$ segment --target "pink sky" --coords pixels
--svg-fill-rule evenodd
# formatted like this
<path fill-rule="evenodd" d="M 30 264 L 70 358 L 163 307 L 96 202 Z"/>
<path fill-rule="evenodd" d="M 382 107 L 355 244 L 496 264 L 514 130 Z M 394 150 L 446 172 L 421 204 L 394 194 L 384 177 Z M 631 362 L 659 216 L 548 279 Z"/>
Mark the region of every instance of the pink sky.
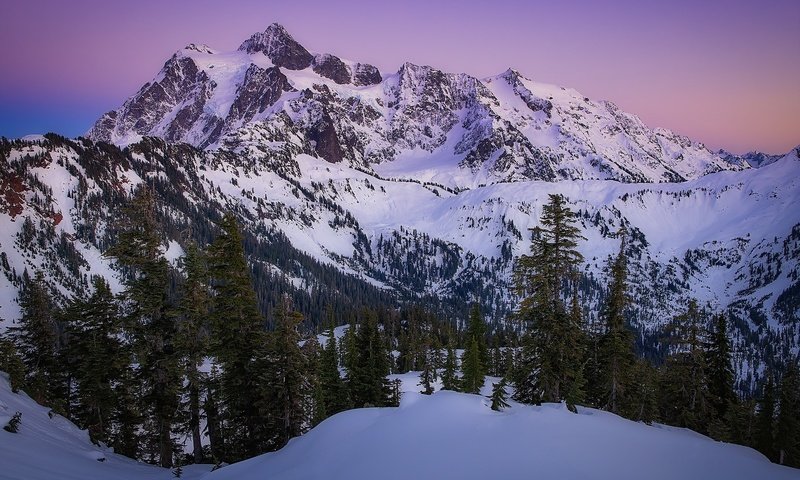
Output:
<path fill-rule="evenodd" d="M 610 1 L 563 0 L 558 2 L 506 1 L 290 1 L 189 1 L 27 0 L 4 3 L 0 17 L 0 135 L 11 137 L 50 129 L 70 136 L 84 133 L 99 114 L 118 106 L 154 75 L 173 52 L 190 42 L 205 43 L 219 50 L 234 50 L 243 39 L 276 21 L 283 24 L 309 50 L 377 64 L 383 72 L 396 71 L 405 60 L 482 77 L 496 74 L 511 66 L 534 80 L 573 87 L 592 98 L 611 100 L 651 125 L 665 127 L 716 147 L 738 152 L 757 150 L 780 154 L 800 143 L 800 0 Z"/>

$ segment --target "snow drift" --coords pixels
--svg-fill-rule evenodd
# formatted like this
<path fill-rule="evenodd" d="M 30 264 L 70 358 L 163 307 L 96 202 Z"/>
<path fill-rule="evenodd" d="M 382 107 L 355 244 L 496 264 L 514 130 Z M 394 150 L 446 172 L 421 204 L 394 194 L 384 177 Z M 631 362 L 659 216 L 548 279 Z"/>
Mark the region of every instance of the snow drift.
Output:
<path fill-rule="evenodd" d="M 405 393 L 400 408 L 372 408 L 347 411 L 329 418 L 307 434 L 291 441 L 284 449 L 229 466 L 208 475 L 208 480 L 301 479 L 531 479 L 779 479 L 800 478 L 800 471 L 772 464 L 761 454 L 750 448 L 718 442 L 689 430 L 633 422 L 599 410 L 580 408 L 577 416 L 558 403 L 538 407 L 516 404 L 502 412 L 491 411 L 486 397 L 443 391 L 427 396 L 410 391 Z M 416 375 L 404 377 L 404 390 L 415 390 Z"/>

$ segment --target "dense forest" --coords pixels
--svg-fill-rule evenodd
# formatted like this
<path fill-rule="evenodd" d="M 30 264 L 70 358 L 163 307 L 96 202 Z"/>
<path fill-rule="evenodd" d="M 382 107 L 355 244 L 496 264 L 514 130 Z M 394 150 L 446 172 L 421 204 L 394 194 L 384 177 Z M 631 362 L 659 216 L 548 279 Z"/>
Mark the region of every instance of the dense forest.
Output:
<path fill-rule="evenodd" d="M 113 237 L 103 254 L 114 261 L 124 277 L 124 290 L 115 296 L 104 278 L 93 277 L 70 299 L 55 295 L 45 272 L 24 273 L 19 302 L 23 316 L 0 339 L 0 369 L 10 374 L 12 386 L 88 430 L 93 441 L 110 445 L 119 453 L 179 471 L 186 463 L 230 463 L 278 449 L 332 415 L 350 408 L 399 405 L 401 388 L 391 374 L 419 371 L 421 393 L 434 394 L 436 387 L 478 394 L 489 376 L 495 378 L 490 402 L 493 409 L 507 408 L 511 398 L 521 403 L 564 402 L 571 411 L 582 405 L 603 409 L 636 421 L 686 427 L 723 441 L 753 446 L 775 462 L 800 468 L 800 377 L 795 360 L 768 371 L 755 392 L 736 389 L 727 316 L 690 301 L 659 340 L 660 356 L 645 355 L 631 325 L 637 299 L 630 294 L 626 248 L 632 234 L 619 229 L 619 254 L 611 260 L 600 321 L 588 322 L 581 300 L 582 258 L 576 247 L 583 241 L 576 216 L 561 196 L 552 194 L 532 235 L 530 253 L 514 259 L 514 309 L 503 322 L 486 322 L 479 304 L 463 304 L 443 311 L 435 302 L 398 301 L 392 296 L 369 292 L 364 302 L 342 297 L 311 309 L 320 318 L 308 319 L 285 291 L 269 287 L 270 278 L 256 275 L 257 249 L 249 248 L 233 214 L 213 219 L 203 242 L 187 241 L 177 267 L 165 259 L 164 214 L 156 191 L 143 185 L 117 214 Z M 344 335 L 337 339 L 333 328 L 347 324 Z M 326 326 L 320 343 L 315 325 Z"/>

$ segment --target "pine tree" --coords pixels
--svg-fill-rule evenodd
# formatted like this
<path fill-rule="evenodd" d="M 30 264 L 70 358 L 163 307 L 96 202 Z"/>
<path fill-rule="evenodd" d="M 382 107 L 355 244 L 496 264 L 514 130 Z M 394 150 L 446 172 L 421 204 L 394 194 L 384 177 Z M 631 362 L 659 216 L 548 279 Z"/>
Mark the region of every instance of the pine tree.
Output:
<path fill-rule="evenodd" d="M 66 395 L 61 385 L 62 373 L 59 363 L 60 345 L 60 327 L 57 321 L 57 312 L 42 272 L 37 272 L 33 280 L 27 278 L 20 293 L 19 302 L 22 314 L 18 324 L 8 328 L 8 334 L 24 365 L 27 375 L 25 382 L 28 394 L 40 404 L 54 407 L 58 411 L 63 411 L 63 403 Z"/>
<path fill-rule="evenodd" d="M 562 293 L 565 286 L 574 286 L 577 279 L 577 267 L 584 260 L 576 248 L 578 240 L 583 238 L 575 224 L 576 216 L 566 205 L 565 199 L 560 195 L 550 195 L 550 200 L 544 207 L 539 227 L 533 229 L 531 255 L 522 255 L 517 261 L 514 271 L 517 294 L 522 298 L 518 312 L 518 318 L 529 327 L 523 345 L 515 377 L 516 397 L 519 401 L 533 403 L 578 399 L 582 397 L 584 342 L 583 332 L 576 320 L 575 308 L 568 312 Z M 575 288 L 566 290 L 571 291 L 575 297 Z"/>
<path fill-rule="evenodd" d="M 425 350 L 424 352 L 422 369 L 418 386 L 422 387 L 421 394 L 430 395 L 434 393 L 434 389 L 433 387 L 435 367 L 432 363 L 431 350 Z"/>
<path fill-rule="evenodd" d="M 318 373 L 319 382 L 321 389 L 321 394 L 325 404 L 325 408 L 326 416 L 330 416 L 345 410 L 349 408 L 349 401 L 347 389 L 339 373 L 338 362 L 337 342 L 334 334 L 334 330 L 332 320 L 332 313 L 329 314 L 330 321 L 326 343 L 322 348 L 319 360 Z"/>
<path fill-rule="evenodd" d="M 754 442 L 754 447 L 766 456 L 771 461 L 776 462 L 778 458 L 775 441 L 775 409 L 776 403 L 774 382 L 772 374 L 768 372 L 766 381 L 763 388 L 760 400 L 758 403 L 758 411 L 756 415 Z"/>
<path fill-rule="evenodd" d="M 218 367 L 213 364 L 209 375 L 205 383 L 206 393 L 203 405 L 203 409 L 206 413 L 207 425 L 207 433 L 209 440 L 212 463 L 219 464 L 226 456 L 225 449 L 226 443 L 222 424 L 223 420 L 217 399 L 220 393 L 221 388 L 220 373 Z"/>
<path fill-rule="evenodd" d="M 655 368 L 646 360 L 641 358 L 635 361 L 629 386 L 627 397 L 627 410 L 624 416 L 630 419 L 650 424 L 658 418 L 658 389 Z"/>
<path fill-rule="evenodd" d="M 478 363 L 480 367 L 480 372 L 484 375 L 487 373 L 489 364 L 489 353 L 486 338 L 486 333 L 487 329 L 485 321 L 481 312 L 479 304 L 475 303 L 470 310 L 469 319 L 465 336 L 465 347 L 464 356 L 470 355 L 471 339 L 475 339 L 476 341 Z"/>
<path fill-rule="evenodd" d="M 253 456 L 269 449 L 274 437 L 267 420 L 259 410 L 258 394 L 263 390 L 259 386 L 268 367 L 266 348 L 267 338 L 263 320 L 252 284 L 251 274 L 244 252 L 243 241 L 236 218 L 228 212 L 220 222 L 220 233 L 209 248 L 209 273 L 212 280 L 212 302 L 210 351 L 221 367 L 218 390 L 214 399 L 218 414 L 219 430 L 217 438 L 225 443 L 217 446 L 218 460 L 235 461 Z"/>
<path fill-rule="evenodd" d="M 447 349 L 447 353 L 441 378 L 442 378 L 442 390 L 457 390 L 459 381 L 456 372 L 457 365 L 456 364 L 456 355 L 452 345 L 448 342 Z"/>
<path fill-rule="evenodd" d="M 792 467 L 800 467 L 800 378 L 797 367 L 794 362 L 791 362 L 785 372 L 780 385 L 779 411 L 778 412 L 775 438 L 778 456 L 778 463 Z"/>
<path fill-rule="evenodd" d="M 299 346 L 300 338 L 298 328 L 303 319 L 302 314 L 293 310 L 289 299 L 286 295 L 275 310 L 275 328 L 270 355 L 268 376 L 262 384 L 266 401 L 262 406 L 262 413 L 272 417 L 277 423 L 274 429 L 276 436 L 275 449 L 282 447 L 292 438 L 302 434 L 307 418 L 305 407 L 307 403 L 306 399 L 310 392 L 308 363 Z"/>
<path fill-rule="evenodd" d="M 141 427 L 144 417 L 141 406 L 141 396 L 135 372 L 129 365 L 121 370 L 121 376 L 114 386 L 114 396 L 118 404 L 113 413 L 114 430 L 111 441 L 111 445 L 116 453 L 133 458 L 139 458 L 141 450 Z M 127 345 L 123 347 L 123 354 L 130 357 L 130 349 Z"/>
<path fill-rule="evenodd" d="M 386 378 L 389 373 L 389 356 L 377 324 L 377 317 L 375 312 L 367 311 L 362 314 L 354 335 L 353 351 L 347 354 L 352 356 L 352 363 L 347 372 L 347 382 L 352 402 L 356 408 L 367 406 L 385 406 L 390 403 L 391 390 Z"/>
<path fill-rule="evenodd" d="M 468 325 L 465 334 L 465 349 L 462 355 L 462 391 L 469 393 L 479 393 L 484 381 L 489 360 L 488 349 L 486 341 L 486 325 L 482 315 L 478 303 L 472 305 L 470 313 Z"/>
<path fill-rule="evenodd" d="M 483 366 L 480 359 L 480 352 L 478 342 L 475 337 L 470 337 L 469 344 L 462 357 L 462 368 L 461 391 L 467 393 L 479 394 L 483 385 L 485 377 L 483 373 Z"/>
<path fill-rule="evenodd" d="M 669 424 L 692 429 L 701 433 L 706 433 L 708 414 L 708 401 L 706 367 L 703 343 L 702 316 L 696 301 L 691 300 L 685 313 L 675 318 L 671 326 L 674 333 L 672 339 L 674 352 L 668 357 L 662 370 L 660 389 L 662 393 L 661 404 L 662 419 Z"/>
<path fill-rule="evenodd" d="M 159 233 L 160 226 L 156 217 L 157 207 L 154 193 L 147 187 L 138 190 L 131 202 L 122 212 L 117 243 L 105 252 L 106 256 L 114 258 L 127 273 L 124 296 L 128 330 L 133 338 L 137 381 L 142 387 L 144 393 L 140 401 L 145 405 L 144 444 L 148 460 L 159 463 L 162 467 L 171 468 L 174 446 L 172 432 L 179 404 L 180 374 L 177 357 L 174 351 L 175 322 L 173 316 L 169 315 L 168 295 L 169 287 L 169 265 L 162 253 L 162 240 Z"/>
<path fill-rule="evenodd" d="M 74 358 L 75 377 L 79 404 L 75 418 L 88 430 L 92 440 L 110 444 L 112 432 L 112 419 L 118 406 L 117 392 L 114 387 L 122 381 L 131 361 L 128 349 L 120 339 L 122 328 L 117 303 L 106 281 L 101 277 L 93 277 L 93 294 L 86 300 L 74 299 L 66 309 L 64 314 L 71 339 L 69 346 L 70 357 Z"/>
<path fill-rule="evenodd" d="M 192 436 L 193 458 L 195 463 L 202 463 L 203 457 L 201 430 L 201 398 L 203 387 L 204 376 L 200 371 L 200 367 L 208 355 L 209 343 L 208 335 L 210 326 L 208 320 L 210 312 L 210 301 L 208 269 L 204 253 L 194 243 L 190 243 L 182 260 L 185 279 L 181 287 L 176 339 L 176 348 L 185 380 L 184 396 L 187 400 L 186 409 L 187 417 L 183 430 Z"/>
<path fill-rule="evenodd" d="M 712 437 L 719 439 L 728 440 L 730 435 L 730 429 L 735 426 L 729 423 L 728 409 L 736 409 L 737 398 L 734 388 L 734 374 L 731 359 L 730 343 L 727 334 L 727 319 L 722 313 L 715 317 L 716 328 L 712 335 L 712 340 L 705 354 L 706 358 L 710 415 L 709 431 Z"/>
<path fill-rule="evenodd" d="M 507 402 L 506 383 L 505 378 L 501 378 L 500 381 L 493 384 L 492 393 L 489 397 L 491 400 L 491 409 L 497 411 L 501 411 L 510 406 Z"/>
<path fill-rule="evenodd" d="M 24 387 L 25 378 L 26 376 L 25 365 L 19 355 L 13 342 L 4 338 L 0 338 L 0 371 L 8 372 L 11 390 L 14 394 Z"/>
<path fill-rule="evenodd" d="M 601 397 L 601 407 L 615 414 L 622 414 L 629 400 L 626 391 L 631 380 L 635 357 L 633 336 L 625 324 L 625 311 L 631 301 L 626 293 L 627 269 L 627 257 L 625 253 L 626 239 L 626 234 L 623 229 L 619 234 L 621 238 L 619 251 L 611 267 L 611 279 L 607 301 L 602 313 L 605 320 L 605 332 L 601 337 L 599 343 L 599 369 Z"/>

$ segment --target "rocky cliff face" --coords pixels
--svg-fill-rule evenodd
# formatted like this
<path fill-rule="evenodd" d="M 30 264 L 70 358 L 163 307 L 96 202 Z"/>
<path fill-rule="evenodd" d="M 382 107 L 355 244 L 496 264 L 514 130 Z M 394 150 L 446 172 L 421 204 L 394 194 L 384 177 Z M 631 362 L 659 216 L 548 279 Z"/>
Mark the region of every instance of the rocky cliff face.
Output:
<path fill-rule="evenodd" d="M 333 162 L 343 162 L 385 175 L 441 183 L 458 189 L 501 181 L 599 179 L 612 179 L 624 182 L 679 182 L 717 171 L 750 168 L 750 163 L 724 154 L 711 152 L 699 143 L 666 130 L 649 128 L 635 116 L 621 111 L 610 102 L 590 100 L 574 90 L 534 82 L 511 69 L 495 77 L 480 80 L 465 74 L 447 74 L 433 67 L 405 64 L 395 73 L 383 76 L 375 66 L 347 61 L 331 54 L 314 54 L 301 45 L 280 25 L 275 24 L 245 40 L 236 52 L 221 53 L 193 44 L 173 55 L 158 75 L 120 108 L 101 117 L 87 135 L 93 139 L 125 145 L 147 135 L 213 149 L 225 145 L 247 150 L 273 151 L 273 144 L 258 143 L 263 136 Z M 281 132 L 273 127 L 278 124 L 286 126 Z"/>

